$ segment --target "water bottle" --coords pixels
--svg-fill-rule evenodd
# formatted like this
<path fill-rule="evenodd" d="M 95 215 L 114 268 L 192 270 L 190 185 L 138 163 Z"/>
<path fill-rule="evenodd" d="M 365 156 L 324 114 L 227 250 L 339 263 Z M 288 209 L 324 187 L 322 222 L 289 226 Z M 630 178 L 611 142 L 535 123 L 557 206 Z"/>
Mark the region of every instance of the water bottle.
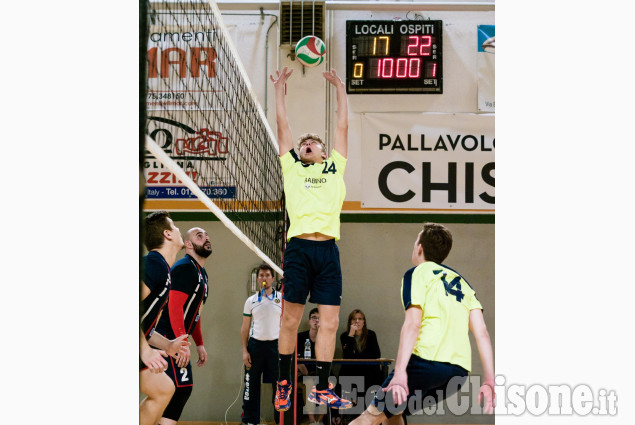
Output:
<path fill-rule="evenodd" d="M 310 339 L 306 339 L 304 346 L 304 358 L 306 359 L 310 359 L 311 357 L 311 346 Z"/>

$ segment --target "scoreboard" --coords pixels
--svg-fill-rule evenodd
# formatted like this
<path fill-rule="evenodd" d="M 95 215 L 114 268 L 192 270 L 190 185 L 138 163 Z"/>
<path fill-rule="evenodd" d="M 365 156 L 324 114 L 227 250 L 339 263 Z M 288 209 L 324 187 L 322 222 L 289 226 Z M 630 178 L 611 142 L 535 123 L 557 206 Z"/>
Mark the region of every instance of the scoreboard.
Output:
<path fill-rule="evenodd" d="M 397 21 L 387 20 L 366 20 L 362 21 L 346 21 L 347 94 L 443 94 L 442 35 L 442 20 Z"/>

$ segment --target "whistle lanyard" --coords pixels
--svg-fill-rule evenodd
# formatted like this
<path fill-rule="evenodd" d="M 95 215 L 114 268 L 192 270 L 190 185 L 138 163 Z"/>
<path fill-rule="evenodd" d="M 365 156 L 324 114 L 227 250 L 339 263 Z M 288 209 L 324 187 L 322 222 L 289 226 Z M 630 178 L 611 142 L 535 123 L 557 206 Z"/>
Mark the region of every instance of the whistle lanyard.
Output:
<path fill-rule="evenodd" d="M 264 294 L 265 298 L 270 300 L 272 302 L 275 297 L 276 292 L 274 288 L 271 295 L 271 296 L 266 295 L 265 288 L 263 288 L 259 293 L 258 298 L 258 302 L 261 302 L 263 294 Z"/>

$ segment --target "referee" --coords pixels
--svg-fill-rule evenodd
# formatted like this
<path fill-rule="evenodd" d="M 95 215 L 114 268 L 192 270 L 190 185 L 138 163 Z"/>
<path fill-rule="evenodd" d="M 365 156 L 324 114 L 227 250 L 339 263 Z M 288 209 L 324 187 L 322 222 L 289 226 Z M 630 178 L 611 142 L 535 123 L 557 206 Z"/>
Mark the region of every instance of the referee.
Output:
<path fill-rule="evenodd" d="M 272 287 L 274 279 L 274 270 L 268 264 L 262 263 L 257 270 L 257 282 L 261 290 L 247 299 L 244 306 L 241 334 L 243 361 L 245 367 L 244 380 L 242 423 L 247 424 L 260 424 L 260 392 L 261 376 L 264 383 L 271 383 L 275 394 L 275 385 L 278 373 L 278 340 L 282 307 L 282 295 Z M 279 422 L 279 412 L 274 409 L 274 418 L 277 425 Z"/>

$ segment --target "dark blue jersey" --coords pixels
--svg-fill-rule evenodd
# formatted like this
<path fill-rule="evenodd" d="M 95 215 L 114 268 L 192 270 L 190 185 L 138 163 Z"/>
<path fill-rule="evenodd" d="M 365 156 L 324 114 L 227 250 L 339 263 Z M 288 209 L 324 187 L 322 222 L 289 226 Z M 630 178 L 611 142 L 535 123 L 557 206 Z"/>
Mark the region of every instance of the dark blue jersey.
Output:
<path fill-rule="evenodd" d="M 169 265 L 162 255 L 156 251 L 151 251 L 143 258 L 144 266 L 144 277 L 143 281 L 151 292 L 145 299 L 140 302 L 141 328 L 146 338 L 157 324 L 160 313 L 167 303 L 171 280 Z"/>
<path fill-rule="evenodd" d="M 173 297 L 182 302 L 183 324 L 178 323 L 178 328 L 173 330 L 170 319 L 170 308 L 174 308 L 173 304 L 164 308 L 156 331 L 168 338 L 172 339 L 183 334 L 192 334 L 196 325 L 200 318 L 200 309 L 202 305 L 206 301 L 208 294 L 208 277 L 205 269 L 198 264 L 194 258 L 187 254 L 184 258 L 176 262 L 171 270 L 171 277 L 172 281 L 170 290 L 181 292 L 180 297 Z M 185 294 L 186 298 L 181 294 Z"/>

